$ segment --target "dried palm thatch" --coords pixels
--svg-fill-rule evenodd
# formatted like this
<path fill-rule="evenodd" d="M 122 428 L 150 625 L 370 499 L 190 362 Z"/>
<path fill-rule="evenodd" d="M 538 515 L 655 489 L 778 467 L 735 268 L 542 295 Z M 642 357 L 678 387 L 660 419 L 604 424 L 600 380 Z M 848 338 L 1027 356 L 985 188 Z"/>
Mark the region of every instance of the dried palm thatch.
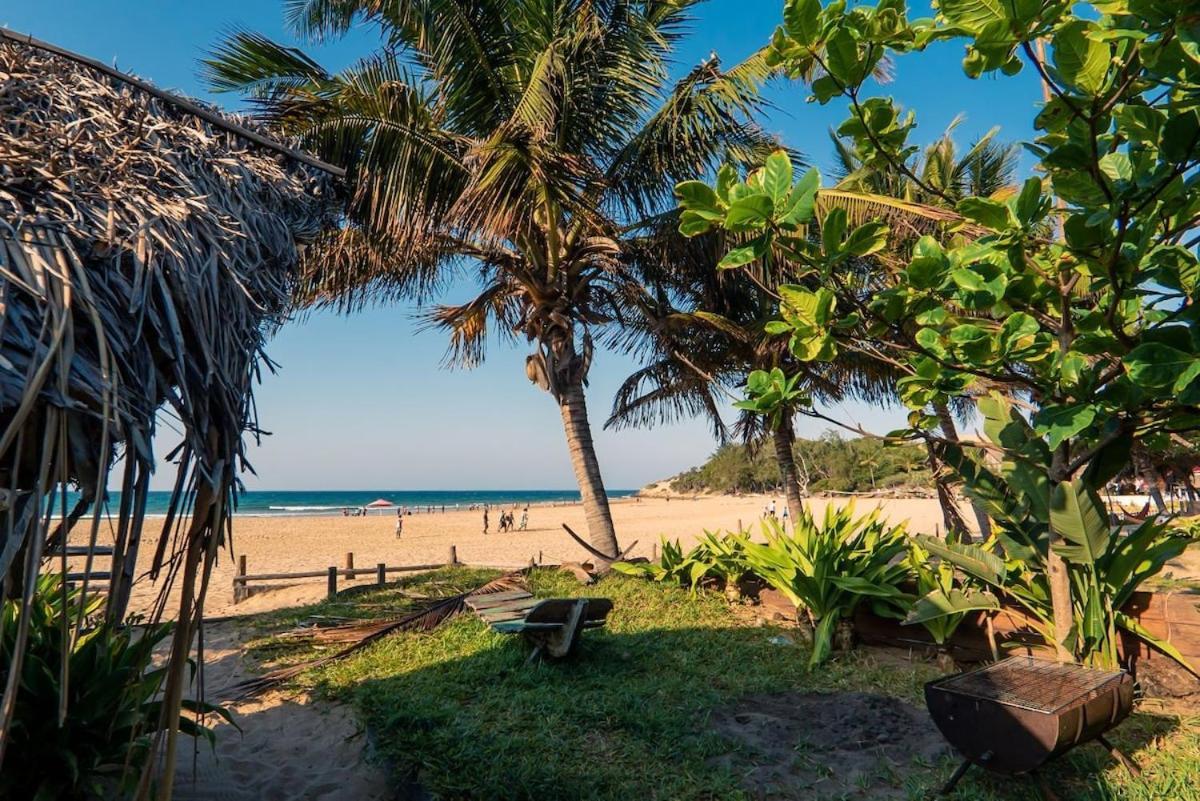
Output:
<path fill-rule="evenodd" d="M 337 172 L 203 108 L 65 51 L 0 30 L 0 574 L 2 598 L 19 598 L 28 610 L 36 577 L 51 561 L 71 526 L 90 512 L 90 542 L 95 546 L 111 467 L 123 456 L 120 503 L 113 513 L 115 533 L 106 615 L 123 620 L 140 550 L 153 549 L 149 575 L 160 590 L 152 618 L 163 618 L 173 584 L 180 598 L 163 694 L 165 764 L 171 766 L 186 665 L 217 550 L 228 543 L 240 469 L 245 468 L 243 434 L 258 434 L 251 390 L 264 362 L 263 339 L 287 314 L 302 245 L 338 223 Z M 163 528 L 143 537 L 148 480 L 155 463 L 152 444 L 159 411 L 177 419 L 183 440 L 173 454 L 178 471 Z M 21 644 L 8 667 L 0 713 L 0 761 L 19 685 Z M 17 643 L 26 642 L 27 615 L 20 616 Z M 67 487 L 78 489 L 79 500 L 67 510 Z M 159 786 L 159 798 L 171 796 L 170 775 Z M 148 773 L 140 794 L 149 795 Z"/>
<path fill-rule="evenodd" d="M 383 619 L 359 621 L 315 630 L 308 629 L 286 633 L 294 636 L 301 635 L 324 644 L 341 644 L 346 646 L 335 653 L 299 664 L 273 670 L 240 683 L 233 688 L 239 700 L 253 696 L 278 686 L 307 671 L 347 657 L 386 636 L 405 631 L 430 631 L 445 621 L 463 611 L 468 598 L 519 589 L 527 589 L 524 578 L 527 568 L 503 575 L 473 590 L 438 600 L 424 608 L 396 619 Z"/>

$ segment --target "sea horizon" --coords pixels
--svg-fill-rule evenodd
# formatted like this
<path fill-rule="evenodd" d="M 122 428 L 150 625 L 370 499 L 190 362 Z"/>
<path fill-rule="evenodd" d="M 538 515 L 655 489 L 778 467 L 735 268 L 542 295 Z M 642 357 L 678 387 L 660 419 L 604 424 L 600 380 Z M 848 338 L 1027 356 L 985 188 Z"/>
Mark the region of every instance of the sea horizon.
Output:
<path fill-rule="evenodd" d="M 364 489 L 360 490 L 248 490 L 238 495 L 235 515 L 250 517 L 286 516 L 342 515 L 344 510 L 352 514 L 366 509 L 369 514 L 394 514 L 398 508 L 415 513 L 469 509 L 486 504 L 490 506 L 538 506 L 581 502 L 579 490 L 518 489 L 514 490 L 404 490 Z M 171 493 L 167 491 L 148 491 L 146 512 L 148 516 L 165 516 Z M 633 489 L 608 489 L 610 499 L 629 498 L 639 490 Z M 109 510 L 115 514 L 120 504 L 120 491 L 110 491 L 108 501 Z M 367 509 L 375 501 L 388 501 L 391 505 Z M 73 504 L 78 495 L 68 492 L 68 505 Z"/>

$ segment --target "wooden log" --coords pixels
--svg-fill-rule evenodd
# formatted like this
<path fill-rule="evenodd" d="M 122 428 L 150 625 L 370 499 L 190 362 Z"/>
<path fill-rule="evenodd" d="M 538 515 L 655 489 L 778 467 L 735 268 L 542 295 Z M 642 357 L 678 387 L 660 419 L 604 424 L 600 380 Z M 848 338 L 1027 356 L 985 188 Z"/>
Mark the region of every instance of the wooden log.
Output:
<path fill-rule="evenodd" d="M 110 556 L 114 553 L 112 547 L 108 546 L 97 546 L 93 549 L 89 549 L 87 545 L 68 545 L 63 548 L 56 549 L 45 554 L 51 557 L 60 557 L 64 555 L 68 557 L 77 556 L 85 556 L 91 553 L 97 556 Z"/>
<path fill-rule="evenodd" d="M 337 593 L 337 570 L 336 566 L 330 566 L 327 571 L 327 597 L 331 599 L 335 598 Z"/>
<path fill-rule="evenodd" d="M 65 579 L 68 582 L 82 582 L 86 579 L 90 582 L 111 581 L 111 572 L 98 572 L 94 571 L 90 573 L 82 572 L 70 572 L 66 574 Z"/>
<path fill-rule="evenodd" d="M 377 572 L 377 585 L 383 586 L 386 582 L 386 563 L 378 563 L 376 568 Z"/>

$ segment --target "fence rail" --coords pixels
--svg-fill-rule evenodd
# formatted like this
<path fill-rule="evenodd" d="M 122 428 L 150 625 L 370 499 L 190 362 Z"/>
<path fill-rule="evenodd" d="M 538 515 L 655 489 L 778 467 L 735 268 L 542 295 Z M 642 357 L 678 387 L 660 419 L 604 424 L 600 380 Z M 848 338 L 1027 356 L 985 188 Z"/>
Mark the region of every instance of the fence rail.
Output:
<path fill-rule="evenodd" d="M 458 559 L 456 546 L 450 545 L 446 562 L 411 565 L 390 565 L 379 563 L 372 567 L 354 567 L 354 553 L 347 553 L 344 567 L 330 566 L 323 570 L 250 574 L 247 569 L 247 556 L 239 555 L 237 571 L 232 581 L 233 591 L 233 601 L 236 605 L 250 596 L 251 582 L 267 582 L 327 578 L 327 597 L 332 598 L 338 594 L 339 578 L 353 580 L 359 576 L 374 575 L 378 586 L 386 585 L 388 575 L 428 571 L 453 566 L 467 566 Z M 473 567 L 509 570 L 542 564 L 542 552 L 531 558 L 528 563 L 520 565 L 469 565 Z M 359 583 L 358 587 L 367 586 Z"/>

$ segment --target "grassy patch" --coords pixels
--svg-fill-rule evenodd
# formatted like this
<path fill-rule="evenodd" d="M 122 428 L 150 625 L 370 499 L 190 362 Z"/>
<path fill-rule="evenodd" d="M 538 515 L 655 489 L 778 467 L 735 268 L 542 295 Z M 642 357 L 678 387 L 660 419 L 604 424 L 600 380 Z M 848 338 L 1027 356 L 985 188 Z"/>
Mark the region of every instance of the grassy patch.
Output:
<path fill-rule="evenodd" d="M 302 685 L 354 706 L 372 729 L 379 752 L 400 774 L 410 775 L 442 799 L 743 799 L 736 770 L 720 770 L 708 761 L 731 746 L 707 728 L 707 712 L 747 694 L 791 690 L 859 690 L 894 695 L 920 705 L 922 683 L 937 674 L 932 665 L 863 652 L 840 656 L 811 674 L 805 668 L 806 653 L 783 630 L 740 623 L 721 598 L 708 593 L 692 600 L 685 591 L 615 575 L 590 588 L 563 574 L 540 570 L 531 577 L 534 592 L 541 596 L 598 595 L 615 599 L 609 627 L 586 634 L 578 658 L 568 663 L 525 665 L 528 648 L 519 637 L 497 635 L 472 616 L 462 615 L 430 633 L 393 635 L 346 661 L 304 675 Z M 1147 768 L 1142 780 L 1128 779 L 1097 745 L 1079 749 L 1047 772 L 1063 799 L 1200 799 L 1194 780 L 1200 765 L 1200 742 L 1193 721 L 1141 713 L 1118 730 L 1115 738 Z M 480 583 L 491 575 L 441 571 L 386 589 L 259 619 L 260 643 L 271 642 L 271 631 L 311 616 L 372 617 L 395 615 L 419 604 L 406 593 Z M 995 780 L 973 770 L 954 797 L 975 801 L 1032 798 L 1033 788 L 1020 780 Z M 910 798 L 921 798 L 948 775 L 948 762 L 910 776 L 904 789 Z M 294 645 L 288 660 L 311 654 Z M 741 762 L 751 765 L 755 755 L 745 753 Z"/>

